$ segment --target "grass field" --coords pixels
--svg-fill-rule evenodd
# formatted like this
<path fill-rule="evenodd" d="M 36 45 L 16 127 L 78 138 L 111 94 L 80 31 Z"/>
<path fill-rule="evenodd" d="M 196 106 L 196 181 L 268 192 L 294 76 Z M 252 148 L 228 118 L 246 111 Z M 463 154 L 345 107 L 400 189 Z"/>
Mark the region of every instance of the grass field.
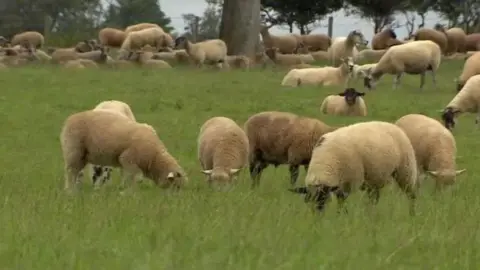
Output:
<path fill-rule="evenodd" d="M 454 132 L 457 140 L 460 169 L 467 168 L 467 172 L 459 178 L 459 183 L 440 196 L 433 197 L 431 185 L 422 187 L 417 216 L 409 217 L 406 197 L 393 185 L 383 190 L 378 207 L 370 213 L 361 192 L 356 192 L 347 201 L 348 215 L 337 215 L 335 202 L 329 204 L 324 216 L 313 214 L 298 195 L 288 192 L 289 180 L 287 167 L 269 168 L 264 172 L 259 190 L 250 190 L 250 179 L 246 170 L 241 173 L 237 187 L 231 192 L 214 192 L 208 189 L 196 157 L 196 138 L 200 127 L 208 118 L 221 115 L 233 118 L 241 125 L 252 114 L 267 110 L 278 110 L 316 117 L 331 125 L 341 125 L 374 119 L 393 121 L 408 113 L 420 113 L 439 118 L 439 112 L 456 93 L 453 79 L 460 73 L 463 62 L 444 62 L 438 75 L 439 89 L 433 90 L 430 76 L 423 92 L 418 91 L 419 77 L 405 76 L 402 87 L 396 91 L 391 90 L 392 76 L 385 76 L 375 91 L 368 92 L 365 98 L 369 111 L 367 119 L 319 115 L 319 105 L 327 94 L 341 92 L 340 88 L 313 88 L 286 89 L 279 86 L 285 71 L 264 70 L 222 72 L 183 70 L 146 71 L 142 70 L 120 71 L 65 71 L 43 68 L 25 68 L 1 72 L 0 106 L 3 132 L 0 147 L 3 154 L 0 170 L 0 269 L 173 269 L 177 270 L 198 269 L 262 269 L 478 269 L 480 264 L 480 198 L 478 194 L 480 186 L 475 175 L 480 172 L 478 134 L 472 114 L 460 117 Z M 130 104 L 138 120 L 153 125 L 161 138 L 189 175 L 190 185 L 179 193 L 160 190 L 147 181 L 127 196 L 119 196 L 119 173 L 114 174 L 113 181 L 95 192 L 90 181 L 85 181 L 78 196 L 68 196 L 63 191 L 63 162 L 60 155 L 59 134 L 64 119 L 72 113 L 92 108 L 101 100 L 119 99 Z M 303 169 L 297 185 L 303 185 L 304 174 Z"/>

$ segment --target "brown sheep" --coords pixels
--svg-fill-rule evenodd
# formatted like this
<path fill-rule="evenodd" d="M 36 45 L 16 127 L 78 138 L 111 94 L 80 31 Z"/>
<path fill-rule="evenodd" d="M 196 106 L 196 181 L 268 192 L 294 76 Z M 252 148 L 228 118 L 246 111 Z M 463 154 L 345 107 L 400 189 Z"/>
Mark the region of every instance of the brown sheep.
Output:
<path fill-rule="evenodd" d="M 278 36 L 270 34 L 268 29 L 273 26 L 267 26 L 263 25 L 260 30 L 265 48 L 274 48 L 272 47 L 278 48 L 280 52 L 286 54 L 290 54 L 295 53 L 299 45 L 295 36 L 291 35 Z"/>
<path fill-rule="evenodd" d="M 98 34 L 98 38 L 102 46 L 106 46 L 110 47 L 119 48 L 121 47 L 126 37 L 126 33 L 123 31 L 119 29 L 111 28 L 107 27 L 100 30 Z"/>
<path fill-rule="evenodd" d="M 466 51 L 476 51 L 479 49 L 480 37 L 480 33 L 474 33 L 466 36 Z"/>
<path fill-rule="evenodd" d="M 466 35 L 462 28 L 451 28 L 447 30 L 446 31 L 442 24 L 436 24 L 435 27 L 436 30 L 441 32 L 445 34 L 447 41 L 448 42 L 446 55 L 450 55 L 459 52 L 464 53 L 465 51 Z"/>
<path fill-rule="evenodd" d="M 140 24 L 131 25 L 125 28 L 125 34 L 127 34 L 131 32 L 138 31 L 149 28 L 160 28 L 163 32 L 163 28 L 156 24 L 150 23 L 138 23 Z"/>
<path fill-rule="evenodd" d="M 391 28 L 387 28 L 376 34 L 375 35 L 372 39 L 372 49 L 375 50 L 384 50 L 392 46 L 403 44 L 403 42 L 397 39 L 397 36 L 395 32 Z"/>
<path fill-rule="evenodd" d="M 278 48 L 273 47 L 271 48 L 267 48 L 265 52 L 265 53 L 272 61 L 274 63 L 277 65 L 284 66 L 289 66 L 298 64 L 302 64 L 304 63 L 303 58 L 298 55 L 292 54 L 282 54 L 280 53 Z"/>
<path fill-rule="evenodd" d="M 331 38 L 327 35 L 323 34 L 309 34 L 307 35 L 302 35 L 301 38 L 302 44 L 306 47 L 311 51 L 313 52 L 318 51 L 327 51 L 329 47 L 330 47 L 332 42 Z"/>
<path fill-rule="evenodd" d="M 429 40 L 434 42 L 439 45 L 440 48 L 443 54 L 446 54 L 448 47 L 448 41 L 446 35 L 443 33 L 434 29 L 422 28 L 421 28 L 417 30 L 417 31 L 413 36 L 413 37 L 415 41 L 420 40 Z"/>
<path fill-rule="evenodd" d="M 10 42 L 12 46 L 19 45 L 21 45 L 27 47 L 32 46 L 35 48 L 41 48 L 44 44 L 44 37 L 41 33 L 34 31 L 26 31 L 28 32 L 23 32 L 15 35 Z"/>

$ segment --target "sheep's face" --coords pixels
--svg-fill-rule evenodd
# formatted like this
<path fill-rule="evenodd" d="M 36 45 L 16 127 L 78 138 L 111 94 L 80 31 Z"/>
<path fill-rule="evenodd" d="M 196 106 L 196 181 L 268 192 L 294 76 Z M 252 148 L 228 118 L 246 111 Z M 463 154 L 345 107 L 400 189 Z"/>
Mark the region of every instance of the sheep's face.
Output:
<path fill-rule="evenodd" d="M 187 41 L 186 37 L 177 37 L 179 38 L 175 39 L 175 48 L 177 48 L 177 49 L 181 47 L 184 47 L 186 42 L 187 42 Z"/>
<path fill-rule="evenodd" d="M 346 88 L 344 92 L 340 93 L 339 92 L 339 96 L 343 96 L 345 100 L 346 103 L 350 106 L 354 105 L 356 103 L 357 97 L 360 97 L 365 95 L 365 93 L 361 92 L 357 92 L 356 89 L 352 88 Z"/>
<path fill-rule="evenodd" d="M 179 188 L 183 186 L 188 180 L 186 176 L 186 175 L 177 171 L 173 171 L 168 173 L 165 178 L 162 179 L 158 179 L 157 182 L 158 186 L 165 189 L 166 188 L 171 188 L 171 187 L 175 188 Z"/>
<path fill-rule="evenodd" d="M 442 185 L 451 185 L 455 183 L 456 181 L 456 176 L 460 175 L 466 171 L 466 169 L 462 169 L 464 170 L 456 170 L 458 171 L 452 170 L 446 170 L 432 171 L 428 171 L 426 172 L 436 180 L 435 182 L 438 183 Z"/>
<path fill-rule="evenodd" d="M 368 41 L 365 37 L 360 31 L 355 30 L 351 32 L 352 37 L 356 45 L 364 46 L 368 45 Z"/>
<path fill-rule="evenodd" d="M 209 184 L 220 185 L 227 185 L 235 181 L 235 180 L 237 176 L 240 171 L 240 169 L 230 169 L 230 171 L 218 170 L 212 169 L 214 170 L 204 170 L 201 172 L 208 176 L 208 180 Z"/>
<path fill-rule="evenodd" d="M 454 108 L 447 107 L 443 112 L 441 116 L 444 123 L 444 125 L 447 129 L 452 130 L 455 126 L 455 118 L 459 111 L 454 109 Z"/>

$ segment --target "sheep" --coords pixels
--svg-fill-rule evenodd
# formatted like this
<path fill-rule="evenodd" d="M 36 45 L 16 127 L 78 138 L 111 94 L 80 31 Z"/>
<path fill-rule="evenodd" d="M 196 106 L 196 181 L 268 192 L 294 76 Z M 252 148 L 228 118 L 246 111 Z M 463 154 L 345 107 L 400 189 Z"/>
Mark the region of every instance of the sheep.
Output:
<path fill-rule="evenodd" d="M 452 130 L 455 125 L 455 118 L 461 114 L 466 112 L 473 113 L 477 113 L 476 122 L 480 128 L 480 75 L 474 75 L 467 80 L 461 91 L 457 93 L 455 97 L 448 103 L 442 111 L 442 119 L 446 128 Z"/>
<path fill-rule="evenodd" d="M 80 53 L 93 51 L 94 50 L 98 50 L 100 47 L 96 40 L 87 40 L 79 42 L 78 42 L 75 47 L 74 46 L 76 52 L 80 52 Z"/>
<path fill-rule="evenodd" d="M 354 30 L 349 33 L 347 37 L 338 37 L 333 40 L 330 49 L 329 47 L 330 61 L 332 66 L 337 67 L 342 64 L 341 58 L 351 57 L 355 57 L 358 52 L 356 45 L 368 45 L 368 42 L 360 31 Z"/>
<path fill-rule="evenodd" d="M 77 53 L 76 54 L 79 59 L 86 59 L 94 61 L 94 62 L 102 64 L 105 63 L 108 57 L 106 50 L 104 47 L 102 47 L 98 50 L 90 51 L 89 52 Z"/>
<path fill-rule="evenodd" d="M 395 122 L 395 125 L 399 126 L 406 134 L 409 138 L 415 152 L 418 170 L 420 172 L 426 172 L 435 179 L 436 188 L 439 189 L 447 185 L 451 185 L 456 182 L 456 177 L 466 171 L 465 169 L 461 170 L 456 170 L 456 164 L 455 160 L 457 151 L 455 139 L 451 132 L 447 129 L 438 121 L 424 115 L 416 114 L 409 114 L 402 117 Z"/>
<path fill-rule="evenodd" d="M 297 41 L 296 37 L 292 35 L 277 36 L 269 34 L 269 28 L 274 25 L 267 26 L 263 24 L 260 28 L 260 33 L 262 37 L 263 42 L 266 49 L 271 48 L 278 48 L 279 52 L 285 54 L 290 54 L 295 53 L 299 46 L 299 42 Z"/>
<path fill-rule="evenodd" d="M 52 57 L 42 50 L 38 49 L 34 51 L 35 54 L 38 59 L 43 62 L 50 62 L 52 58 Z"/>
<path fill-rule="evenodd" d="M 354 64 L 353 69 L 350 75 L 350 77 L 355 79 L 360 78 L 365 78 L 370 74 L 372 69 L 378 64 L 376 63 L 372 63 L 368 64 L 360 65 Z"/>
<path fill-rule="evenodd" d="M 240 55 L 235 55 L 231 56 L 227 56 L 226 59 L 226 63 L 229 67 L 233 67 L 243 69 L 248 70 L 251 64 L 250 63 L 250 58 L 246 57 L 248 56 Z"/>
<path fill-rule="evenodd" d="M 164 31 L 158 24 L 148 23 L 138 23 L 140 24 L 131 25 L 125 28 L 125 31 L 124 29 L 125 34 L 129 34 L 130 32 L 139 31 L 150 28 L 158 28 Z"/>
<path fill-rule="evenodd" d="M 139 50 L 147 44 L 153 46 L 158 50 L 163 47 L 167 47 L 171 45 L 166 33 L 160 28 L 148 28 L 141 30 L 137 31 L 129 32 L 126 37 L 120 48 L 123 53 L 133 50 Z"/>
<path fill-rule="evenodd" d="M 381 58 L 386 52 L 388 50 L 379 50 L 365 49 L 363 50 L 362 50 L 355 55 L 354 59 L 353 59 L 355 63 L 364 62 L 374 63 L 378 62 Z"/>
<path fill-rule="evenodd" d="M 232 119 L 224 117 L 214 117 L 209 119 L 201 126 L 197 141 L 198 147 L 198 158 L 202 168 L 202 173 L 208 176 L 207 180 L 209 184 L 227 184 L 233 182 L 236 178 L 241 169 L 247 165 L 248 159 L 249 144 L 247 136 L 242 128 L 237 125 Z"/>
<path fill-rule="evenodd" d="M 186 37 L 178 37 L 175 41 L 175 48 L 183 46 L 185 50 L 188 54 L 194 63 L 199 67 L 203 67 L 203 65 L 208 63 L 218 65 L 226 62 L 227 54 L 227 47 L 224 41 L 219 39 L 206 40 L 202 42 L 198 42 L 194 44 L 189 41 Z"/>
<path fill-rule="evenodd" d="M 330 59 L 330 53 L 327 51 L 315 51 L 317 52 L 312 52 L 310 53 L 316 62 L 317 61 L 329 61 Z"/>
<path fill-rule="evenodd" d="M 372 49 L 375 50 L 385 50 L 392 46 L 403 44 L 403 42 L 397 39 L 397 36 L 393 29 L 389 28 L 385 28 L 385 29 L 378 33 L 373 36 L 372 41 Z"/>
<path fill-rule="evenodd" d="M 156 59 L 152 59 L 153 54 L 152 52 L 142 51 L 137 51 L 129 56 L 129 59 L 134 61 L 136 63 L 143 67 L 154 68 L 162 68 L 160 69 L 167 68 L 171 68 L 170 64 L 169 64 L 165 61 Z"/>
<path fill-rule="evenodd" d="M 303 58 L 298 55 L 294 54 L 281 54 L 278 48 L 266 48 L 265 53 L 268 57 L 275 65 L 279 65 L 283 66 L 287 65 L 288 66 L 299 64 L 304 64 L 304 62 Z"/>
<path fill-rule="evenodd" d="M 477 52 L 471 56 L 465 61 L 462 72 L 456 81 L 457 83 L 457 92 L 460 91 L 465 84 L 468 80 L 470 78 L 475 75 L 480 74 L 480 52 Z"/>
<path fill-rule="evenodd" d="M 152 57 L 152 59 L 161 60 L 163 60 L 171 64 L 191 64 L 192 62 L 189 55 L 188 54 L 184 49 L 180 49 L 178 50 L 174 50 L 171 52 L 163 52 L 155 53 Z"/>
<path fill-rule="evenodd" d="M 366 94 L 362 92 L 358 92 L 353 88 L 346 88 L 345 90 L 337 95 L 330 95 L 325 98 L 321 104 L 320 111 L 325 114 L 337 115 L 358 116 L 366 116 L 367 112 L 366 105 L 362 97 Z"/>
<path fill-rule="evenodd" d="M 8 66 L 18 66 L 29 63 L 30 62 L 40 60 L 34 52 L 32 48 L 27 49 L 26 52 L 22 52 L 20 53 L 17 51 L 13 49 L 8 48 L 4 50 L 5 54 L 5 55 L 0 61 L 4 64 Z"/>
<path fill-rule="evenodd" d="M 332 42 L 330 37 L 328 35 L 322 34 L 310 34 L 306 35 L 301 35 L 301 43 L 311 51 L 313 52 L 320 51 L 327 51 L 330 46 Z"/>
<path fill-rule="evenodd" d="M 424 41 L 429 40 L 436 43 L 439 47 L 441 51 L 442 54 L 446 54 L 448 47 L 448 40 L 446 34 L 443 33 L 434 29 L 421 28 L 416 31 L 416 33 L 412 35 L 414 41 Z"/>
<path fill-rule="evenodd" d="M 122 45 L 125 39 L 127 34 L 123 31 L 119 29 L 111 28 L 107 27 L 100 30 L 98 34 L 98 38 L 100 42 L 101 45 L 105 47 L 109 47 L 120 48 Z"/>
<path fill-rule="evenodd" d="M 88 110 L 70 115 L 65 121 L 60 134 L 60 140 L 65 166 L 65 190 L 71 190 L 71 185 L 77 183 L 79 173 L 83 170 L 87 163 L 104 166 L 121 167 L 123 182 L 130 181 L 139 173 L 152 180 L 157 186 L 164 188 L 172 186 L 177 187 L 183 186 L 188 180 L 183 170 L 158 137 L 152 130 L 144 125 L 131 121 L 126 121 L 124 116 L 109 112 Z"/>
<path fill-rule="evenodd" d="M 79 58 L 74 48 L 57 48 L 59 49 L 55 49 L 51 55 L 51 62 L 54 63 L 62 64 L 68 61 L 75 60 Z"/>
<path fill-rule="evenodd" d="M 368 89 L 373 89 L 377 80 L 385 73 L 389 74 L 396 75 L 394 80 L 393 89 L 396 89 L 399 85 L 401 76 L 405 73 L 410 74 L 419 74 L 421 77 L 420 86 L 420 90 L 422 90 L 425 83 L 425 75 L 426 71 L 431 71 L 434 87 L 436 87 L 436 73 L 441 61 L 441 51 L 439 46 L 435 42 L 428 40 L 421 41 L 415 41 L 392 47 L 387 50 L 387 51 L 370 73 L 364 80 L 364 84 Z"/>
<path fill-rule="evenodd" d="M 348 59 L 342 59 L 343 63 L 340 67 L 332 67 L 330 66 L 314 68 L 293 69 L 288 72 L 283 79 L 281 85 L 284 86 L 297 87 L 301 85 L 322 85 L 326 86 L 333 85 L 347 85 L 350 74 L 353 70 L 354 63 L 351 57 L 346 58 Z"/>
<path fill-rule="evenodd" d="M 445 30 L 444 26 L 440 24 L 435 24 L 434 29 L 444 34 L 447 40 L 447 47 L 445 51 L 445 55 L 451 55 L 456 53 L 459 52 L 460 46 L 462 50 L 461 52 L 465 52 L 465 49 L 466 35 L 462 28 L 451 28 L 447 30 Z"/>
<path fill-rule="evenodd" d="M 324 134 L 333 131 L 337 127 L 331 127 L 316 119 L 306 117 L 302 117 L 291 113 L 274 111 L 266 111 L 250 116 L 244 125 L 244 129 L 249 141 L 249 163 L 250 175 L 252 179 L 252 188 L 258 186 L 262 172 L 266 168 L 271 164 L 276 167 L 282 164 L 288 164 L 290 173 L 291 185 L 296 183 L 299 173 L 299 168 L 302 164 L 307 170 L 311 156 L 311 152 L 317 140 Z"/>
<path fill-rule="evenodd" d="M 340 128 L 330 133 L 324 135 L 319 139 L 314 148 L 305 180 L 306 187 L 294 188 L 289 191 L 306 195 L 305 202 L 315 201 L 317 210 L 322 211 L 331 192 L 337 196 L 340 207 L 343 207 L 344 202 L 350 193 L 356 188 L 366 191 L 372 203 L 377 203 L 380 196 L 380 189 L 394 180 L 407 196 L 409 200 L 409 208 L 411 216 L 415 214 L 415 203 L 418 188 L 417 169 L 414 149 L 407 136 L 400 127 L 387 122 L 371 121 L 354 124 Z"/>
<path fill-rule="evenodd" d="M 466 36 L 466 46 L 465 50 L 468 51 L 476 51 L 480 49 L 479 47 L 480 41 L 480 33 L 473 33 Z"/>
<path fill-rule="evenodd" d="M 312 64 L 307 64 L 301 63 L 303 64 L 298 64 L 290 66 L 291 69 L 297 69 L 312 68 L 317 68 L 320 66 L 310 65 Z"/>
<path fill-rule="evenodd" d="M 62 62 L 64 67 L 68 69 L 84 69 L 86 68 L 80 61 L 76 60 L 68 60 L 64 62 Z"/>
<path fill-rule="evenodd" d="M 296 53 L 297 57 L 301 58 L 303 63 L 310 64 L 314 62 L 315 62 L 315 60 L 311 54 L 309 53 L 305 53 L 307 54 L 297 54 Z"/>
<path fill-rule="evenodd" d="M 35 48 L 41 48 L 44 44 L 44 37 L 41 33 L 34 31 L 27 31 L 14 35 L 10 42 L 12 46 L 19 45 L 27 46 L 26 45 L 32 46 Z"/>

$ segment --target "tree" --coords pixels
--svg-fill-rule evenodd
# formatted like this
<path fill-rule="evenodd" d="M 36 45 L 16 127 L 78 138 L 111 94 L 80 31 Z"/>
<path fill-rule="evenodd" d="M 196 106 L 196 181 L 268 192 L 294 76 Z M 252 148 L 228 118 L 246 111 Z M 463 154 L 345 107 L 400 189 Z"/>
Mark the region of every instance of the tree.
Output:
<path fill-rule="evenodd" d="M 111 2 L 108 8 L 104 25 L 115 26 L 122 28 L 135 24 L 143 22 L 155 23 L 161 26 L 167 33 L 174 29 L 170 26 L 171 20 L 161 9 L 157 0 L 117 0 L 116 3 Z"/>
<path fill-rule="evenodd" d="M 468 33 L 477 32 L 480 30 L 480 3 L 475 0 L 466 0 L 460 1 L 458 0 L 454 1 L 438 0 L 436 1 L 432 1 L 433 10 L 441 14 L 443 18 L 449 21 L 448 27 L 452 27 L 457 26 L 464 27 Z"/>
<path fill-rule="evenodd" d="M 345 0 L 349 8 L 349 13 L 352 14 L 357 15 L 364 19 L 369 19 L 373 21 L 374 25 L 374 33 L 378 33 L 386 26 L 390 24 L 394 21 L 394 13 L 398 11 L 402 11 L 406 9 L 407 5 L 408 5 L 406 0 Z"/>
<path fill-rule="evenodd" d="M 253 58 L 255 54 L 257 41 L 259 37 L 260 23 L 260 0 L 224 0 L 222 18 L 220 26 L 220 38 L 226 42 L 229 55 L 245 55 Z"/>
<path fill-rule="evenodd" d="M 199 17 L 194 14 L 190 13 L 181 15 L 187 27 L 183 30 L 187 30 L 184 35 L 197 41 L 201 41 L 207 39 L 214 39 L 219 37 L 219 29 L 221 21 L 222 13 L 222 6 L 223 2 L 214 0 L 207 0 L 207 6 L 203 13 L 202 17 Z"/>
<path fill-rule="evenodd" d="M 421 20 L 417 27 L 418 28 L 424 27 L 425 23 L 425 16 L 427 12 L 431 9 L 431 4 L 432 4 L 430 0 L 408 0 L 407 5 L 408 3 L 407 7 L 403 12 L 403 13 L 406 19 L 406 23 L 405 26 L 407 30 L 408 36 L 411 36 L 415 30 L 416 14 L 418 14 L 419 15 Z"/>

